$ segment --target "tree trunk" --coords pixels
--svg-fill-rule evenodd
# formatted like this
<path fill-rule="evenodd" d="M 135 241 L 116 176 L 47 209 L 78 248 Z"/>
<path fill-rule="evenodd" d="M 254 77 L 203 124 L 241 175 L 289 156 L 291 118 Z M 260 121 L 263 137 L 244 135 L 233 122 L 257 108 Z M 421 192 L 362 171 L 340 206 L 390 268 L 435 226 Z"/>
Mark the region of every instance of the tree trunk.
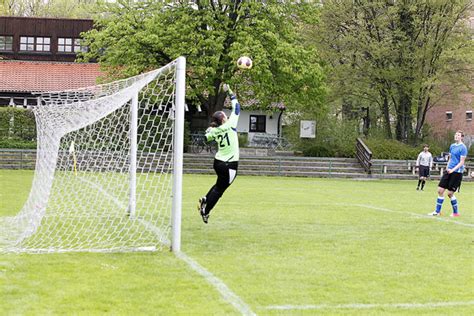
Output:
<path fill-rule="evenodd" d="M 412 119 L 411 110 L 411 93 L 407 93 L 404 89 L 399 89 L 399 104 L 397 113 L 396 136 L 397 140 L 407 142 L 412 134 L 412 128 L 411 123 Z"/>
<path fill-rule="evenodd" d="M 227 35 L 223 43 L 223 49 L 219 57 L 218 68 L 216 69 L 214 82 L 212 91 L 209 91 L 209 95 L 205 104 L 209 120 L 215 112 L 223 109 L 226 96 L 225 92 L 221 91 L 220 87 L 226 78 L 222 78 L 222 74 L 229 73 L 229 69 L 231 62 L 228 56 L 231 46 L 234 42 L 233 32 L 235 29 L 239 18 L 238 11 L 240 8 L 242 0 L 233 0 L 233 6 L 228 7 L 230 23 L 223 26 L 228 29 Z M 222 10 L 222 6 L 215 7 L 213 6 L 213 10 Z M 207 29 L 207 25 L 203 25 L 203 29 Z"/>
<path fill-rule="evenodd" d="M 379 93 L 381 93 L 383 101 L 382 109 L 383 115 L 384 128 L 387 138 L 392 139 L 393 137 L 391 129 L 390 114 L 388 97 L 386 91 L 383 90 Z"/>
<path fill-rule="evenodd" d="M 417 115 L 417 122 L 415 132 L 415 136 L 414 136 L 416 141 L 420 139 L 421 133 L 421 131 L 424 125 L 426 117 L 426 115 L 430 106 L 431 97 L 428 95 L 425 102 L 424 101 L 424 105 L 419 105 L 419 109 L 420 111 Z M 424 100 L 420 100 L 421 103 Z"/>

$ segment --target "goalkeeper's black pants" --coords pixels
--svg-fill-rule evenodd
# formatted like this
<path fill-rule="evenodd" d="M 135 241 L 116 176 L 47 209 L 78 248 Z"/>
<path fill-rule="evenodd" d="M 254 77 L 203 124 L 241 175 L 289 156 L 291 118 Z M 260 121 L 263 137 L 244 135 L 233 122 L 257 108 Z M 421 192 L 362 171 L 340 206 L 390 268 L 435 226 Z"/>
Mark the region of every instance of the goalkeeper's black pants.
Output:
<path fill-rule="evenodd" d="M 213 167 L 217 175 L 217 180 L 215 184 L 209 191 L 206 196 L 206 207 L 205 211 L 208 215 L 221 197 L 225 191 L 232 183 L 237 175 L 238 163 L 237 161 L 231 162 L 226 162 L 219 160 L 215 159 Z"/>

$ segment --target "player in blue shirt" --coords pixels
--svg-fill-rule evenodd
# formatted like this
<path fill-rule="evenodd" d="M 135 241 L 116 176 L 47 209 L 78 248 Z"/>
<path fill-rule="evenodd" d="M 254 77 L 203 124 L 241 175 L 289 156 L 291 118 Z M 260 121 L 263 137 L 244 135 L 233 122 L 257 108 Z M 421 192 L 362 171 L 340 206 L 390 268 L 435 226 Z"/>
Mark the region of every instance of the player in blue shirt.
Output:
<path fill-rule="evenodd" d="M 441 179 L 438 185 L 438 197 L 435 211 L 428 214 L 432 216 L 440 216 L 442 204 L 444 200 L 444 193 L 447 188 L 448 191 L 448 197 L 450 198 L 453 210 L 451 216 L 455 217 L 459 216 L 457 200 L 453 193 L 460 187 L 464 168 L 464 163 L 467 156 L 467 148 L 462 141 L 464 135 L 462 131 L 458 130 L 454 136 L 455 143 L 450 146 L 450 154 L 446 170 Z"/>

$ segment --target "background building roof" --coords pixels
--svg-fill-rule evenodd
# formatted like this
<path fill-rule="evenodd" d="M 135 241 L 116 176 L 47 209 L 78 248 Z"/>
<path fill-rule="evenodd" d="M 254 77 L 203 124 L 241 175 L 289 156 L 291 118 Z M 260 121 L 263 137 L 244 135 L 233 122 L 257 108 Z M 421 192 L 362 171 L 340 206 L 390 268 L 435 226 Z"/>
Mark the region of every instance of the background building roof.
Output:
<path fill-rule="evenodd" d="M 79 88 L 96 85 L 96 79 L 103 74 L 100 70 L 98 64 L 90 63 L 64 63 L 21 61 L 0 61 L 0 92 L 32 92 L 59 91 Z"/>

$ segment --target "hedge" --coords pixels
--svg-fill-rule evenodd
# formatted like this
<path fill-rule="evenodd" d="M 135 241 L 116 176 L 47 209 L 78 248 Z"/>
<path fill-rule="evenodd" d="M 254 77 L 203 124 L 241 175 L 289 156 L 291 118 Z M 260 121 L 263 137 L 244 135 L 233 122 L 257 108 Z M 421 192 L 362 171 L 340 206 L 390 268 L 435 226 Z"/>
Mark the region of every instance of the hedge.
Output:
<path fill-rule="evenodd" d="M 17 148 L 19 149 L 23 148 L 27 149 L 36 148 L 36 124 L 34 115 L 32 111 L 27 109 L 8 107 L 0 107 L 0 148 Z"/>

